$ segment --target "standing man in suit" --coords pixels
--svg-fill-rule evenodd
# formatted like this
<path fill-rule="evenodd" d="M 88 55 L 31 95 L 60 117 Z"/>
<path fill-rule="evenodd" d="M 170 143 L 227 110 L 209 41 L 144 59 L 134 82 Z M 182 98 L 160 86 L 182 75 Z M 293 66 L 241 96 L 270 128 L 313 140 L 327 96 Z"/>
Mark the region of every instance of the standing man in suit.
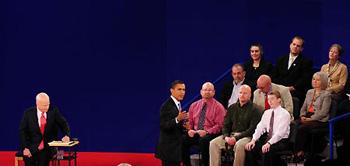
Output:
<path fill-rule="evenodd" d="M 312 65 L 313 67 L 312 61 L 305 58 L 301 53 L 303 49 L 304 42 L 303 38 L 299 36 L 295 36 L 292 40 L 290 47 L 290 51 L 289 55 L 283 56 L 278 59 L 273 74 L 272 79 L 274 83 L 280 84 L 288 87 L 293 97 L 296 97 L 300 100 L 301 104 L 304 100 L 306 92 L 310 87 L 308 83 L 311 81 L 312 74 Z"/>
<path fill-rule="evenodd" d="M 60 128 L 63 133 L 64 137 L 62 139 L 63 142 L 70 142 L 70 130 L 68 124 L 63 116 L 62 116 L 57 107 L 50 106 L 50 100 L 48 94 L 41 92 L 36 97 L 36 107 L 32 107 L 25 111 L 24 115 L 20 124 L 20 128 L 19 129 L 20 133 L 21 149 L 23 150 L 23 154 L 26 166 L 49 166 L 49 161 L 53 154 L 53 148 L 49 148 L 48 142 L 52 141 L 57 140 L 58 134 L 58 128 Z"/>
<path fill-rule="evenodd" d="M 246 73 L 242 64 L 237 63 L 232 66 L 232 73 L 231 73 L 233 80 L 230 81 L 225 83 L 222 88 L 221 93 L 220 101 L 221 103 L 226 109 L 231 105 L 237 102 L 238 101 L 239 91 L 240 87 L 244 84 L 248 85 L 249 86 L 254 90 L 254 83 L 253 83 L 249 80 L 245 79 L 245 75 Z"/>
<path fill-rule="evenodd" d="M 185 95 L 185 86 L 184 82 L 179 80 L 174 80 L 176 81 L 172 82 L 170 90 L 171 94 L 170 98 L 163 103 L 160 110 L 160 134 L 155 156 L 162 160 L 162 166 L 180 166 L 182 145 L 183 120 L 188 119 L 188 114 L 182 110 L 180 101 L 182 101 Z"/>
<path fill-rule="evenodd" d="M 259 88 L 254 91 L 254 95 L 253 104 L 254 102 L 258 106 L 260 110 L 266 110 L 270 109 L 270 106 L 267 99 L 268 95 L 271 91 L 278 91 L 281 95 L 281 106 L 289 112 L 293 120 L 293 103 L 291 94 L 287 87 L 281 85 L 275 84 L 271 82 L 271 78 L 267 75 L 262 75 L 258 78 L 257 83 L 257 87 Z"/>

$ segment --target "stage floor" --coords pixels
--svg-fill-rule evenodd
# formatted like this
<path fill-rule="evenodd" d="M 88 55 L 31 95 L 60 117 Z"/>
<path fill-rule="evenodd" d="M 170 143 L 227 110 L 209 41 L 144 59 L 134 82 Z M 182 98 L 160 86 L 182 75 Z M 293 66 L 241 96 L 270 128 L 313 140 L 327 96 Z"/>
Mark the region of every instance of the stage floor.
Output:
<path fill-rule="evenodd" d="M 78 166 L 116 166 L 121 163 L 128 163 L 132 165 L 133 166 L 159 166 L 161 165 L 161 161 L 155 158 L 154 154 L 148 153 L 122 153 L 100 152 L 78 152 L 77 165 Z M 14 166 L 15 151 L 1 151 L 0 154 L 0 166 Z M 65 161 L 62 161 L 60 165 L 63 166 L 67 166 L 69 162 Z M 22 166 L 25 164 L 22 161 L 20 164 Z"/>

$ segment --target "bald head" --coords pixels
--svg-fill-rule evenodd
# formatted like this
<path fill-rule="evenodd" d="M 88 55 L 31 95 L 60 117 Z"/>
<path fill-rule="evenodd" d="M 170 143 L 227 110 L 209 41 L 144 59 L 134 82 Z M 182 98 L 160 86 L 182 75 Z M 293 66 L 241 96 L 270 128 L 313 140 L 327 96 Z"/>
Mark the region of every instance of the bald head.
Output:
<path fill-rule="evenodd" d="M 243 105 L 247 103 L 250 99 L 251 95 L 251 88 L 247 85 L 245 84 L 241 86 L 239 90 L 239 101 L 241 105 Z"/>
<path fill-rule="evenodd" d="M 49 96 L 46 93 L 42 92 L 38 94 L 37 93 L 36 100 L 36 105 L 38 110 L 42 112 L 47 112 L 49 108 L 50 102 Z"/>
<path fill-rule="evenodd" d="M 213 98 L 213 97 L 215 94 L 215 90 L 214 86 L 211 82 L 207 82 L 203 84 L 202 87 L 201 92 L 200 92 L 203 99 L 208 99 Z"/>
<path fill-rule="evenodd" d="M 262 92 L 267 93 L 269 92 L 271 85 L 272 81 L 271 83 L 271 78 L 267 75 L 262 75 L 258 78 L 257 83 L 257 88 L 261 90 Z"/>

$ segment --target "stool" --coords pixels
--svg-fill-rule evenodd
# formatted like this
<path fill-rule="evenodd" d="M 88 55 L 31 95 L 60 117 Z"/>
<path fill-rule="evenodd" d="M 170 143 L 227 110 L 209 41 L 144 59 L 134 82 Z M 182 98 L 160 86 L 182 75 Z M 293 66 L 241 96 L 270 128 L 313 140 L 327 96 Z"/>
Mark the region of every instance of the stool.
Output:
<path fill-rule="evenodd" d="M 201 153 L 199 145 L 197 144 L 198 145 L 193 145 L 192 147 L 196 152 L 197 150 L 198 158 L 198 166 L 201 166 L 201 160 L 202 156 L 201 158 Z M 190 159 L 192 159 L 191 157 Z"/>
<path fill-rule="evenodd" d="M 221 152 L 221 165 L 228 166 L 232 166 L 234 161 L 234 154 L 233 147 L 229 145 L 227 144 L 229 143 L 225 143 L 225 149 L 222 149 Z"/>
<path fill-rule="evenodd" d="M 21 152 L 16 152 L 15 157 L 15 166 L 19 166 L 19 162 L 22 161 L 23 161 L 23 156 Z"/>

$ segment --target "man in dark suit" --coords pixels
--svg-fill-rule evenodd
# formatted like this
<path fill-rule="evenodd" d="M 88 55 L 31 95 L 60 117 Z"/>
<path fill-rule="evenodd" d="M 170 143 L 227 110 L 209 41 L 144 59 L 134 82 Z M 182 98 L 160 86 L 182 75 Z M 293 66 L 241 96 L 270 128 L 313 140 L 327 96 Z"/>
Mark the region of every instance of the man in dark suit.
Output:
<path fill-rule="evenodd" d="M 180 166 L 181 156 L 182 156 L 181 152 L 183 125 L 183 120 L 188 119 L 188 116 L 186 112 L 182 111 L 180 101 L 182 101 L 185 95 L 185 85 L 183 81 L 177 80 L 171 84 L 171 90 L 170 88 L 171 95 L 169 99 L 161 106 L 160 113 L 160 134 L 155 156 L 162 160 L 162 166 Z"/>
<path fill-rule="evenodd" d="M 69 142 L 70 129 L 64 117 L 60 113 L 57 107 L 50 106 L 50 102 L 49 97 L 46 93 L 39 93 L 36 97 L 36 107 L 33 107 L 26 110 L 21 121 L 19 130 L 20 132 L 20 141 L 26 166 L 49 166 L 49 161 L 53 154 L 53 148 L 49 147 L 48 143 L 52 141 L 57 140 L 58 134 L 58 128 L 60 128 L 64 135 L 62 139 L 63 142 Z"/>
<path fill-rule="evenodd" d="M 243 85 L 245 84 L 250 86 L 254 92 L 255 88 L 254 83 L 244 77 L 246 73 L 242 64 L 237 63 L 232 66 L 232 73 L 231 73 L 233 80 L 230 81 L 225 83 L 221 91 L 221 95 L 219 101 L 226 109 L 232 104 L 236 103 L 238 100 L 239 88 Z"/>
<path fill-rule="evenodd" d="M 288 87 L 293 97 L 299 98 L 300 102 L 303 103 L 305 96 L 307 90 L 311 88 L 310 86 L 311 78 L 313 73 L 312 70 L 312 65 L 313 67 L 312 61 L 307 59 L 303 57 L 301 53 L 303 49 L 304 42 L 303 38 L 299 36 L 295 36 L 292 40 L 290 46 L 290 51 L 289 55 L 282 56 L 278 59 L 273 74 L 272 79 L 274 83 L 280 84 Z"/>

